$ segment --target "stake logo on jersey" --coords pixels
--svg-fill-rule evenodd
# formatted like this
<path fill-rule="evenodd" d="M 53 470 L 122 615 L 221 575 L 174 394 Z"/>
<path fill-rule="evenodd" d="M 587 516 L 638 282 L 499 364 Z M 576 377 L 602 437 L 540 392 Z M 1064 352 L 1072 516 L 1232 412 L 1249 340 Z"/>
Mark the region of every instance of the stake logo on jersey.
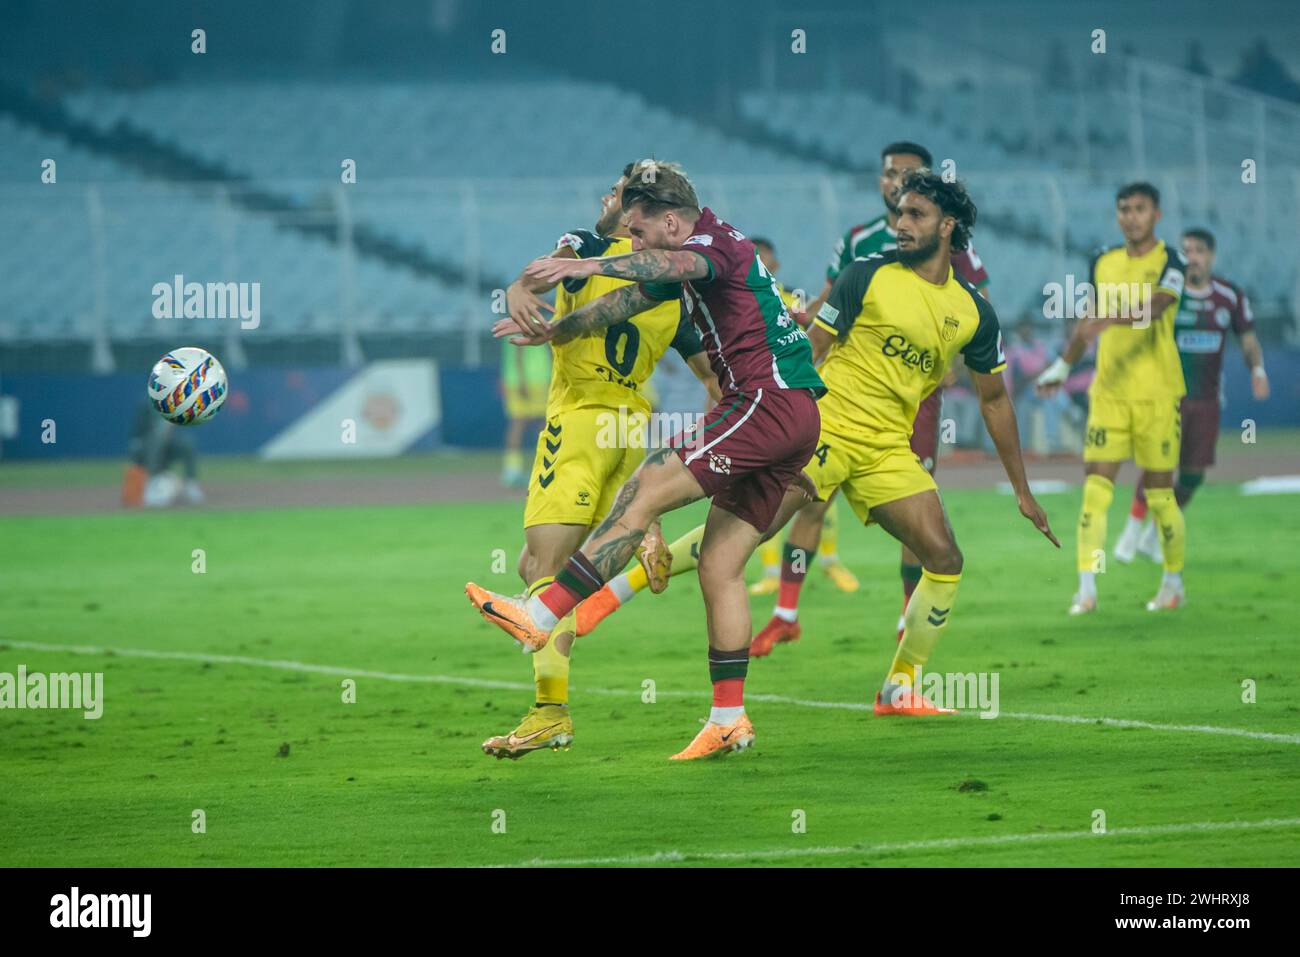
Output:
<path fill-rule="evenodd" d="M 1123 245 L 1100 251 L 1093 260 L 1090 281 L 1099 294 L 1136 288 L 1170 294 L 1176 300 L 1159 315 L 1151 315 L 1149 324 L 1140 326 L 1121 324 L 1108 326 L 1099 336 L 1095 377 L 1088 394 L 1127 399 L 1176 399 L 1185 393 L 1185 383 L 1174 336 L 1174 322 L 1184 285 L 1185 263 L 1180 253 L 1158 240 L 1154 247 L 1143 256 L 1131 257 Z M 1124 310 L 1123 298 L 1105 294 L 1098 302 L 1099 314 L 1118 314 Z"/>
<path fill-rule="evenodd" d="M 650 413 L 650 405 L 642 390 L 664 352 L 671 346 L 686 359 L 704 350 L 697 334 L 676 302 L 660 305 L 600 331 L 588 333 L 561 345 L 552 345 L 554 362 L 547 412 L 553 416 L 565 410 L 595 406 L 613 408 L 624 406 L 635 412 Z M 564 280 L 556 295 L 556 320 L 628 282 L 623 280 L 599 275 Z M 591 231 L 578 229 L 563 235 L 556 245 L 572 249 L 579 258 L 620 255 L 632 252 L 631 238 L 602 237 Z"/>
<path fill-rule="evenodd" d="M 1203 290 L 1186 289 L 1179 305 L 1175 320 L 1175 338 L 1189 399 L 1219 400 L 1221 395 L 1223 356 L 1229 327 L 1238 336 L 1254 328 L 1253 315 L 1245 292 L 1230 282 L 1213 276 L 1208 288 Z"/>
<path fill-rule="evenodd" d="M 811 343 L 789 314 L 774 278 L 763 265 L 751 241 L 705 208 L 683 247 L 703 257 L 709 265 L 709 276 L 681 283 L 642 283 L 642 291 L 653 300 L 679 299 L 696 327 L 723 392 L 751 395 L 762 389 L 810 389 L 820 396 L 826 390 L 812 363 Z"/>
<path fill-rule="evenodd" d="M 947 281 L 940 286 L 927 282 L 898 260 L 896 250 L 854 261 L 841 271 L 815 322 L 838 337 L 819 370 L 830 392 L 819 402 L 824 431 L 842 435 L 872 447 L 906 447 L 919 404 L 940 383 L 955 353 L 961 352 L 968 367 L 978 373 L 999 373 L 1006 365 L 996 312 L 971 284 L 950 270 Z"/>

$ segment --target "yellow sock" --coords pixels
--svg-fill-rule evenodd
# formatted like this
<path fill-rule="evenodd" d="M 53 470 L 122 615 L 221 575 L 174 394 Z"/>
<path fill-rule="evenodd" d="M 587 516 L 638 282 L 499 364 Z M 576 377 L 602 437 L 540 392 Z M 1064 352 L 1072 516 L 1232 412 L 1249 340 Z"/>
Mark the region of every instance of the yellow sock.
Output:
<path fill-rule="evenodd" d="M 779 574 L 781 559 L 781 553 L 780 544 L 775 536 L 760 545 L 760 558 L 765 574 Z"/>
<path fill-rule="evenodd" d="M 705 525 L 701 524 L 670 544 L 669 549 L 672 557 L 671 576 L 675 577 L 679 574 L 693 570 L 698 566 L 698 546 L 703 537 Z M 643 567 L 638 561 L 626 574 L 629 587 L 635 592 L 640 592 L 648 586 L 648 578 Z"/>
<path fill-rule="evenodd" d="M 568 683 L 570 664 L 569 654 L 572 638 L 561 639 L 567 633 L 571 635 L 575 628 L 574 616 L 571 612 L 554 630 L 552 639 L 539 651 L 532 655 L 536 690 L 536 704 L 566 704 L 568 700 Z M 538 593 L 553 582 L 554 576 L 547 576 L 532 584 L 528 591 L 530 597 Z"/>
<path fill-rule="evenodd" d="M 1174 491 L 1169 488 L 1148 488 L 1145 492 L 1149 508 L 1160 531 L 1164 571 L 1172 573 L 1181 572 L 1184 564 L 1185 550 L 1185 522 L 1183 514 L 1177 503 Z"/>
<path fill-rule="evenodd" d="M 1093 474 L 1086 477 L 1077 529 L 1077 568 L 1078 572 L 1095 573 L 1103 571 L 1104 551 L 1106 540 L 1107 512 L 1113 498 L 1113 482 L 1099 475 Z"/>
<path fill-rule="evenodd" d="M 509 450 L 504 453 L 504 457 L 503 465 L 506 470 L 515 471 L 522 471 L 524 466 L 524 458 L 522 450 Z"/>
<path fill-rule="evenodd" d="M 694 570 L 698 566 L 699 558 L 699 546 L 704 535 L 705 525 L 701 524 L 670 544 L 670 551 L 672 555 L 672 575 L 675 576 L 681 573 Z M 779 565 L 779 554 L 777 561 Z"/>
<path fill-rule="evenodd" d="M 834 500 L 830 504 L 825 513 L 818 551 L 821 558 L 828 562 L 838 561 L 838 521 L 837 517 L 838 505 L 838 500 Z"/>
<path fill-rule="evenodd" d="M 904 617 L 904 633 L 886 679 L 886 684 L 911 685 L 915 682 L 917 668 L 925 664 L 938 641 L 941 630 L 947 623 L 961 576 L 937 574 L 923 569 L 921 580 L 908 603 Z"/>

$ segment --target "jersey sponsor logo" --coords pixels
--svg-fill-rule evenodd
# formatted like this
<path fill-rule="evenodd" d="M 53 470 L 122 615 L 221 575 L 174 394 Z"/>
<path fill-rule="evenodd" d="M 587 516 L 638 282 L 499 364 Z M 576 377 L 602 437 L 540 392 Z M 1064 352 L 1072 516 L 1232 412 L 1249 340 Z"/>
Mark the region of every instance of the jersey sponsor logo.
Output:
<path fill-rule="evenodd" d="M 828 302 L 822 305 L 817 314 L 818 318 L 829 324 L 834 325 L 840 314 L 839 310 Z"/>
<path fill-rule="evenodd" d="M 950 316 L 944 316 L 944 324 L 941 333 L 942 340 L 950 342 L 954 340 L 957 334 L 959 327 L 959 322 L 954 318 Z"/>
<path fill-rule="evenodd" d="M 689 237 L 683 242 L 683 246 L 692 245 L 711 246 L 714 238 L 708 234 L 697 234 Z"/>
<path fill-rule="evenodd" d="M 918 350 L 900 334 L 893 334 L 887 338 L 881 348 L 882 354 L 888 357 L 900 359 L 904 364 L 918 369 L 927 374 L 933 370 L 934 364 L 934 357 L 929 350 Z"/>
<path fill-rule="evenodd" d="M 1176 333 L 1175 338 L 1178 350 L 1185 353 L 1200 354 L 1210 354 L 1219 352 L 1223 344 L 1224 336 L 1222 332 L 1213 330 L 1181 330 Z"/>

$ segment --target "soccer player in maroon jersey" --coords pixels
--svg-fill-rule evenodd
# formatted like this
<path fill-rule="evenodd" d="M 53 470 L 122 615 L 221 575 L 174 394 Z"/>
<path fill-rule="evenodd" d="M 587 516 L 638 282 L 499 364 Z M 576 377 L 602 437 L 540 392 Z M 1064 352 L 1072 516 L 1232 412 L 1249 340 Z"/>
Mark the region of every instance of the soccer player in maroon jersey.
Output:
<path fill-rule="evenodd" d="M 802 470 L 812 457 L 821 428 L 816 401 L 826 390 L 813 365 L 809 338 L 790 315 L 751 240 L 700 205 L 690 181 L 677 170 L 644 160 L 629 178 L 622 197 L 626 226 L 643 248 L 628 255 L 577 260 L 542 257 L 526 268 L 525 276 L 543 282 L 600 274 L 633 281 L 550 324 L 529 316 L 499 320 L 493 331 L 520 346 L 559 342 L 618 323 L 665 300 L 679 298 L 702 338 L 724 396 L 698 427 L 668 447 L 651 453 L 619 492 L 611 511 L 545 590 L 525 600 L 490 592 L 471 582 L 465 591 L 482 614 L 532 652 L 545 645 L 555 624 L 625 567 L 650 525 L 665 513 L 708 496 L 713 501 L 705 525 L 698 572 L 706 610 L 713 706 L 708 723 L 675 759 L 692 759 L 749 746 L 755 735 L 742 703 L 749 656 L 750 614 L 743 567 L 767 529 L 807 502 L 812 485 Z"/>
<path fill-rule="evenodd" d="M 1226 330 L 1230 327 L 1238 338 L 1243 358 L 1251 374 L 1252 397 L 1261 402 L 1269 397 L 1269 385 L 1246 291 L 1213 273 L 1216 250 L 1215 236 L 1206 229 L 1189 229 L 1182 235 L 1182 250 L 1187 263 L 1185 289 L 1175 321 L 1175 336 L 1187 389 L 1180 408 L 1182 437 L 1179 466 L 1174 488 L 1176 502 L 1183 511 L 1203 481 L 1206 469 L 1214 463 L 1222 406 L 1223 357 L 1227 341 Z M 1114 549 L 1116 559 L 1130 563 L 1138 551 L 1161 560 L 1159 538 L 1154 522 L 1147 521 L 1147 505 L 1143 488 L 1144 473 L 1138 482 L 1127 523 Z"/>

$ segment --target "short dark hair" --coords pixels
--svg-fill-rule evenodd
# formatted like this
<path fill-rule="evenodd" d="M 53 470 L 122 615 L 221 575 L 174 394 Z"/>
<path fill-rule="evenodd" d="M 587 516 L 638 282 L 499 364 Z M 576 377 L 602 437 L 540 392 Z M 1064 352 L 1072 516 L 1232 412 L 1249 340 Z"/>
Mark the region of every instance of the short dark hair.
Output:
<path fill-rule="evenodd" d="M 700 212 L 699 202 L 693 186 L 685 173 L 678 164 L 648 159 L 637 162 L 628 173 L 622 196 L 622 206 L 625 211 L 641 205 L 649 215 L 657 215 L 667 210 L 684 209 Z"/>
<path fill-rule="evenodd" d="M 882 164 L 889 155 L 909 154 L 918 156 L 922 161 L 924 167 L 929 168 L 933 166 L 933 158 L 931 153 L 924 147 L 914 142 L 908 141 L 898 141 L 889 144 L 881 150 L 881 158 Z"/>
<path fill-rule="evenodd" d="M 751 237 L 751 242 L 756 246 L 761 246 L 765 247 L 775 254 L 777 249 L 771 240 L 764 237 Z"/>
<path fill-rule="evenodd" d="M 1116 195 L 1116 203 L 1135 195 L 1145 195 L 1151 200 L 1152 204 L 1158 208 L 1160 204 L 1160 195 L 1158 189 L 1149 182 L 1139 181 L 1126 184 L 1119 189 Z"/>
<path fill-rule="evenodd" d="M 923 196 L 938 206 L 944 215 L 953 217 L 956 221 L 950 241 L 952 250 L 959 252 L 968 248 L 972 229 L 977 219 L 977 208 L 961 182 L 956 180 L 950 182 L 928 169 L 909 170 L 903 177 L 899 196 L 910 192 Z"/>
<path fill-rule="evenodd" d="M 1199 227 L 1186 229 L 1181 236 L 1185 239 L 1190 238 L 1197 239 L 1204 243 L 1211 252 L 1214 252 L 1216 248 L 1216 241 L 1214 236 L 1207 228 Z"/>

